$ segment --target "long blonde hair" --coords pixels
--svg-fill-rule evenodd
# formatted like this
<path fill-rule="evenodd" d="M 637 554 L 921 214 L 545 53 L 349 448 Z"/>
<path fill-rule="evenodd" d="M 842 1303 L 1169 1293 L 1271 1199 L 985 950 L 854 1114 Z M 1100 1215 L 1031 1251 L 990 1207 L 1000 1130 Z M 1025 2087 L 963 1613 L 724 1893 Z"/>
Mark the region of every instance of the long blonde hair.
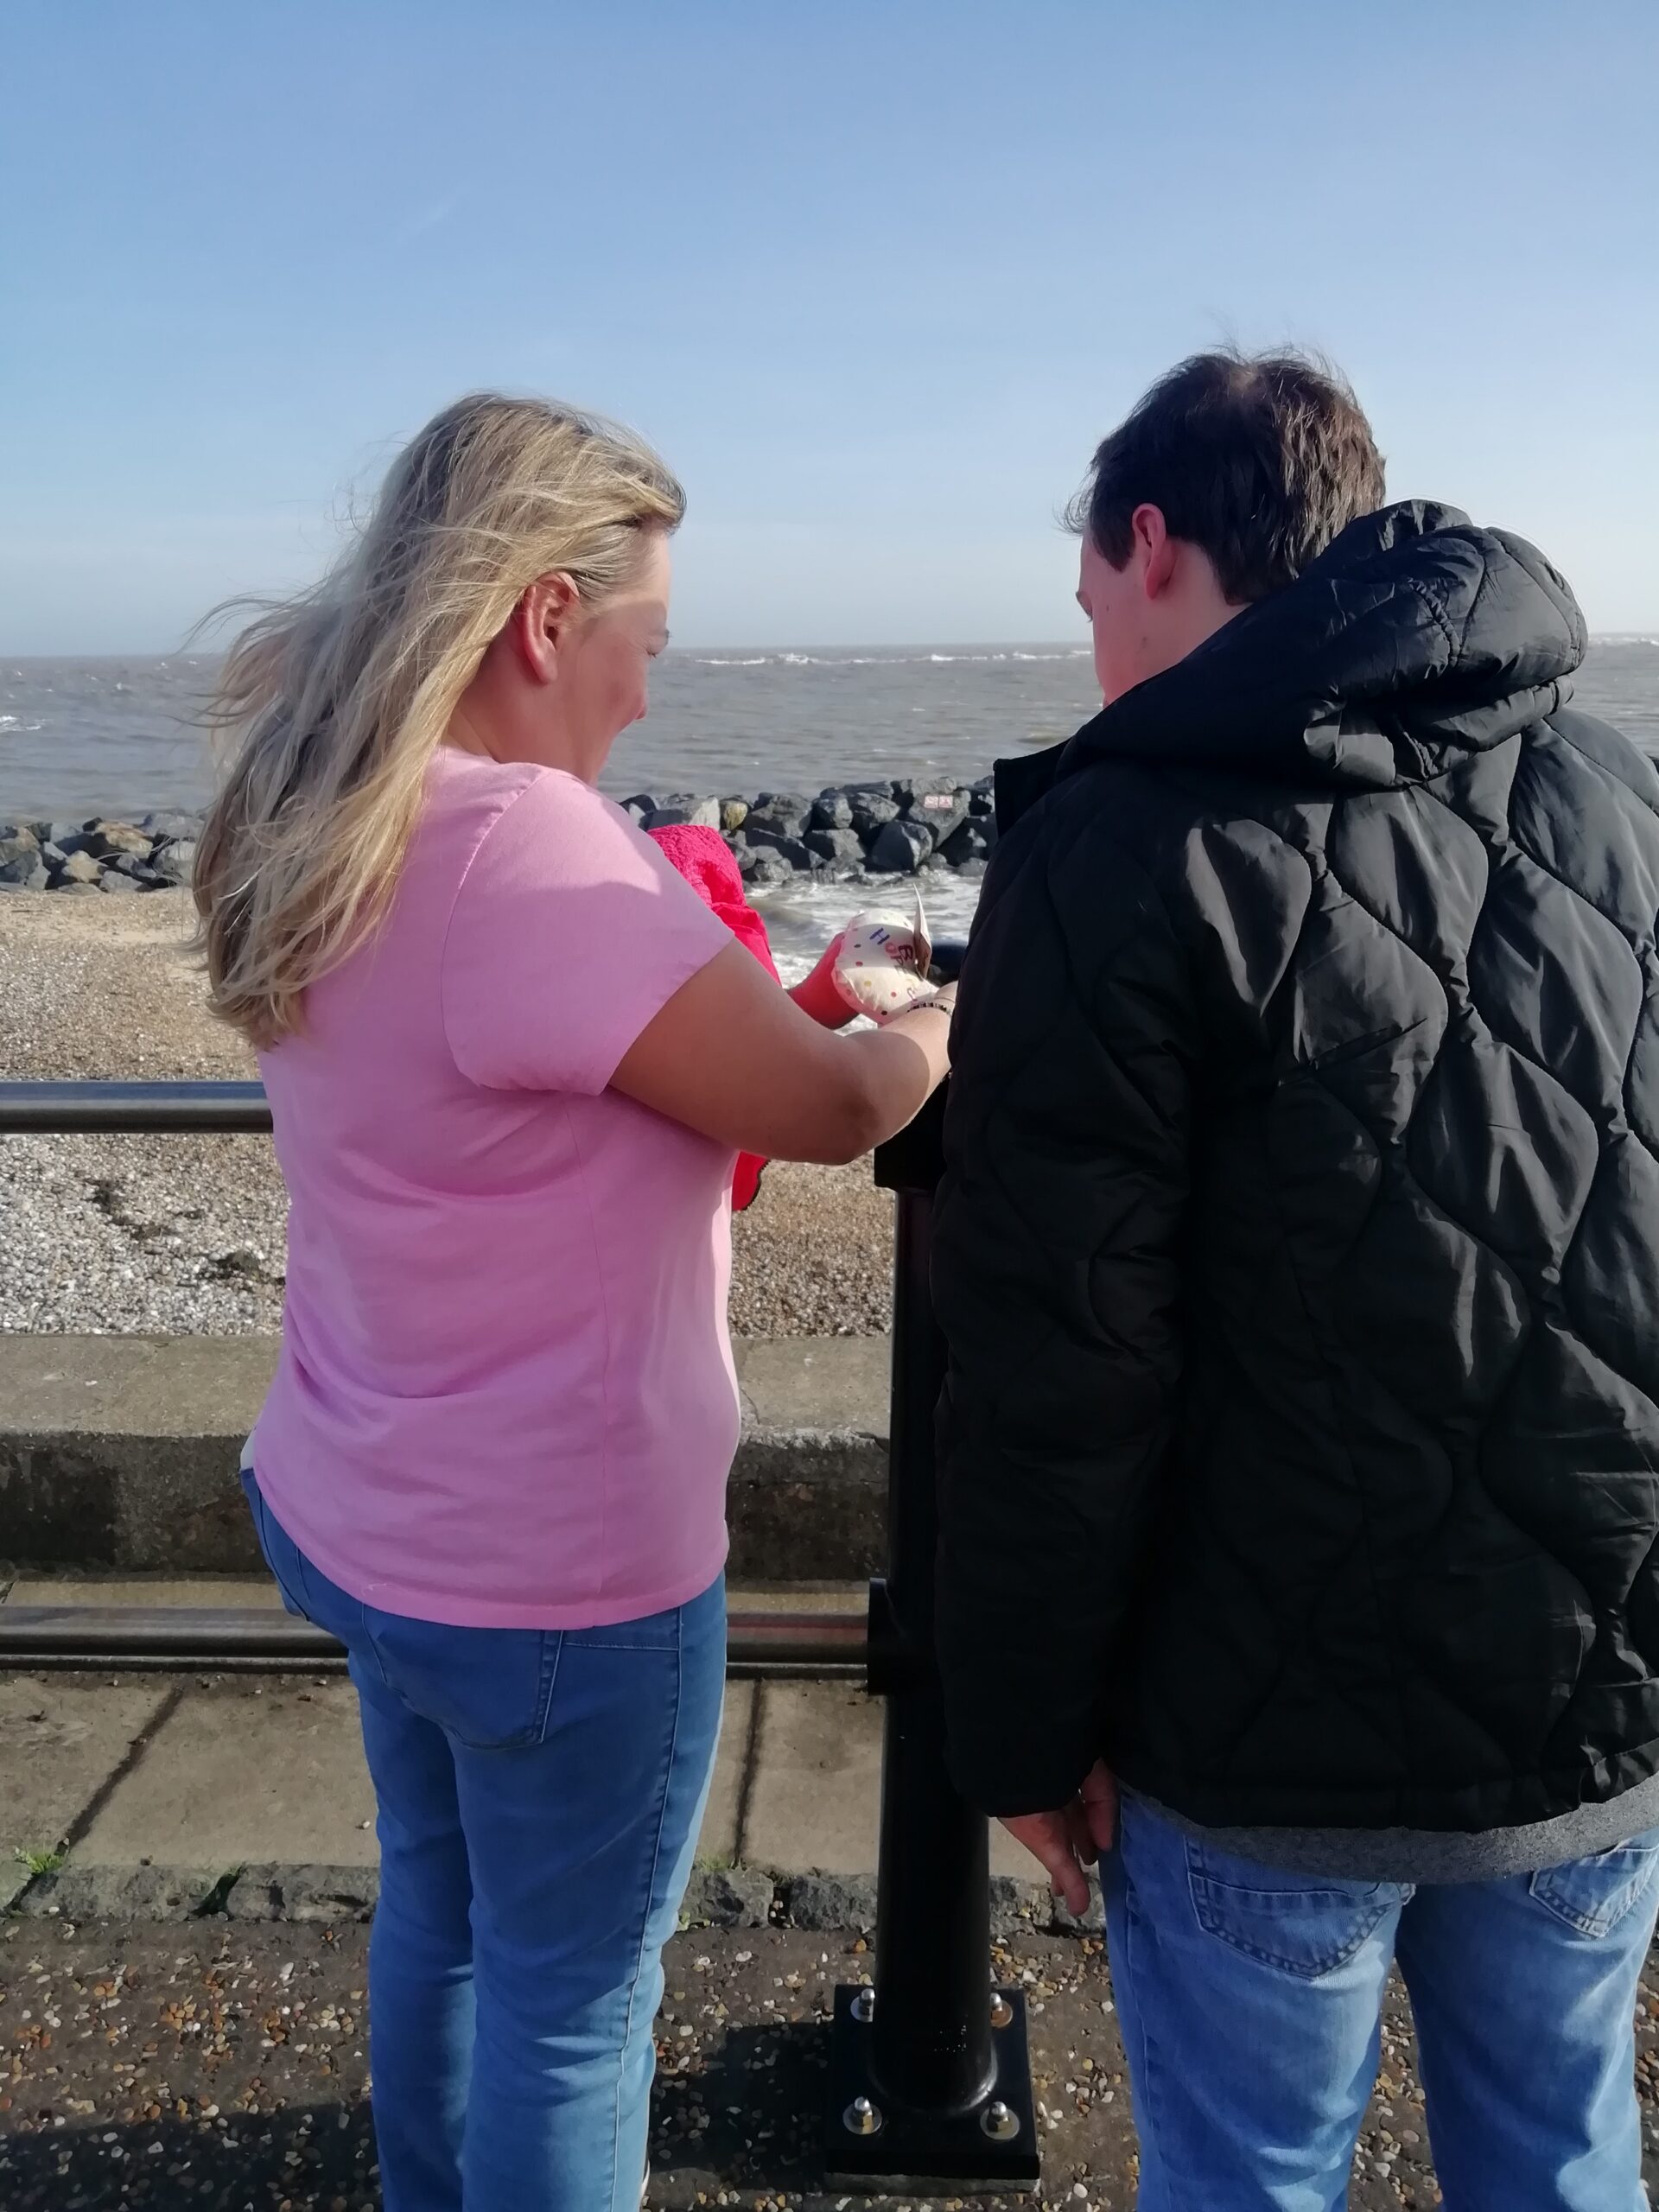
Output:
<path fill-rule="evenodd" d="M 425 770 L 482 658 L 526 588 L 543 575 L 566 573 L 592 604 L 626 582 L 639 558 L 642 528 L 675 528 L 683 514 L 683 491 L 653 451 L 633 434 L 568 406 L 482 394 L 462 398 L 431 421 L 395 462 L 359 537 L 317 586 L 291 601 L 269 603 L 232 645 L 219 680 L 210 719 L 233 736 L 234 754 L 200 838 L 194 887 L 214 1011 L 259 1047 L 299 1029 L 305 989 L 362 943 L 384 917 L 419 814 Z"/>

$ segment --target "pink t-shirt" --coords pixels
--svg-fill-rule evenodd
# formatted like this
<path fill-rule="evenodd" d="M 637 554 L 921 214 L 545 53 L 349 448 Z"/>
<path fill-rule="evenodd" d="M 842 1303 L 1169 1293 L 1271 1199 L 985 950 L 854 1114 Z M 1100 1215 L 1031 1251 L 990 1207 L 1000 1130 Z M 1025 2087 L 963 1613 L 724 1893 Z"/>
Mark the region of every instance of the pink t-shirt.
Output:
<path fill-rule="evenodd" d="M 716 1579 L 725 1559 L 724 1490 L 739 1433 L 739 1400 L 726 1326 L 733 1153 L 607 1088 L 626 1049 L 680 986 L 733 941 L 723 926 L 620 810 L 568 775 L 442 749 L 429 772 L 423 814 L 384 929 L 306 994 L 305 1029 L 261 1058 L 291 1205 L 285 1324 L 279 1369 L 253 1439 L 252 1461 L 272 1510 L 304 1553 L 350 1593 L 383 1610 L 457 1625 L 604 1626 L 687 1603 Z"/>

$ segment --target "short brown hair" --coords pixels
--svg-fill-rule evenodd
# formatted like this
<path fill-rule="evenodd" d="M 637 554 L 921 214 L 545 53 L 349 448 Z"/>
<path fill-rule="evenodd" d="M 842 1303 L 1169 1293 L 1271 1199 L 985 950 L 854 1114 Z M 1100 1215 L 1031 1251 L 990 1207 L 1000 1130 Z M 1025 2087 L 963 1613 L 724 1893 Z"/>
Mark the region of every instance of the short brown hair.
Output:
<path fill-rule="evenodd" d="M 1291 582 L 1351 520 L 1379 506 L 1384 496 L 1384 465 L 1367 419 L 1345 379 L 1329 364 L 1293 351 L 1255 355 L 1218 350 L 1193 355 L 1161 377 L 1095 453 L 1090 477 L 1066 511 L 1066 524 L 1080 535 L 1086 530 L 1103 558 L 1120 569 L 1130 556 L 1133 512 L 1143 503 L 1160 507 L 1171 536 L 1201 547 L 1214 565 L 1223 593 L 1234 604 L 1255 601 Z"/>

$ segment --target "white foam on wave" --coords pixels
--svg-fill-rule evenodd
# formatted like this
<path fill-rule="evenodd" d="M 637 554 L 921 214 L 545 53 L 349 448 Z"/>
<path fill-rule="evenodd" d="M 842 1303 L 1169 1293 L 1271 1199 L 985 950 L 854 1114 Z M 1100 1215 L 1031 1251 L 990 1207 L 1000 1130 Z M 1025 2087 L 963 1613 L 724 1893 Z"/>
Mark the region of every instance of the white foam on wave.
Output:
<path fill-rule="evenodd" d="M 1008 663 L 1059 663 L 1090 657 L 1090 646 L 1046 651 L 1011 650 L 908 652 L 897 651 L 862 654 L 846 652 L 819 654 L 785 651 L 748 656 L 685 655 L 693 665 L 722 669 L 769 666 L 829 668 L 833 669 L 874 666 L 904 667 L 935 664 L 994 664 Z"/>
<path fill-rule="evenodd" d="M 780 973 L 791 985 L 804 979 L 829 941 L 859 912 L 889 908 L 907 912 L 912 894 L 919 890 L 931 932 L 936 941 L 967 937 L 978 902 L 981 887 L 978 882 L 931 871 L 920 877 L 878 877 L 831 884 L 786 885 L 753 893 L 753 903 L 765 918 Z"/>

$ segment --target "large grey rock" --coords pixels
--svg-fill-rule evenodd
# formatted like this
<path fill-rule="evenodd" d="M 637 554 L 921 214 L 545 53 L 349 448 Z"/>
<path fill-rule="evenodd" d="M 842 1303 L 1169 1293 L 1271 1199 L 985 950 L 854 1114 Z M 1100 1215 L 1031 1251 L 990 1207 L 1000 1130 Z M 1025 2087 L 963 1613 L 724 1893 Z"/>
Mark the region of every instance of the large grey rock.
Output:
<path fill-rule="evenodd" d="M 819 828 L 807 830 L 804 842 L 810 852 L 833 868 L 856 869 L 863 861 L 863 849 L 860 837 L 849 828 Z"/>
<path fill-rule="evenodd" d="M 24 853 L 13 859 L 0 861 L 0 890 L 40 891 L 48 887 L 50 880 L 49 874 L 36 853 L 32 856 Z"/>
<path fill-rule="evenodd" d="M 149 856 L 154 840 L 150 835 L 132 823 L 119 820 L 93 819 L 84 825 L 85 849 L 101 859 L 124 854 Z"/>
<path fill-rule="evenodd" d="M 163 881 L 175 885 L 189 885 L 194 874 L 198 849 L 196 842 L 181 841 L 162 847 L 154 853 L 151 864 Z"/>
<path fill-rule="evenodd" d="M 812 814 L 813 802 L 800 795 L 765 793 L 750 809 L 744 830 L 753 842 L 757 830 L 798 842 L 801 839 Z"/>
<path fill-rule="evenodd" d="M 658 812 L 675 814 L 680 821 L 694 826 L 721 828 L 721 803 L 718 799 L 684 793 L 664 794 L 658 804 Z"/>
<path fill-rule="evenodd" d="M 877 833 L 868 849 L 868 865 L 872 873 L 914 874 L 932 852 L 932 838 L 928 830 L 914 818 L 904 817 L 887 823 Z"/>
<path fill-rule="evenodd" d="M 899 809 L 890 792 L 885 789 L 855 793 L 852 797 L 852 825 L 867 844 L 872 841 L 882 827 L 898 818 Z"/>
<path fill-rule="evenodd" d="M 783 854 L 771 848 L 748 846 L 741 842 L 734 849 L 744 882 L 752 888 L 765 889 L 792 880 L 796 871 Z"/>
<path fill-rule="evenodd" d="M 137 895 L 141 888 L 140 884 L 130 874 L 117 868 L 110 867 L 103 872 L 98 881 L 98 887 L 102 893 L 111 895 Z"/>
<path fill-rule="evenodd" d="M 759 824 L 752 813 L 741 835 L 743 841 L 753 849 L 776 851 L 795 871 L 810 871 L 814 864 L 814 855 L 800 836 Z"/>
<path fill-rule="evenodd" d="M 200 815 L 181 811 L 148 812 L 140 818 L 137 827 L 148 832 L 152 839 L 181 842 L 194 842 L 200 836 L 203 820 Z"/>
<path fill-rule="evenodd" d="M 113 858 L 106 864 L 105 880 L 111 874 L 118 874 L 131 879 L 141 889 L 165 888 L 170 880 L 151 861 L 134 854 L 121 854 Z"/>
<path fill-rule="evenodd" d="M 810 819 L 811 827 L 820 830 L 850 830 L 853 823 L 854 804 L 851 795 L 846 790 L 830 788 L 821 793 L 813 804 Z"/>
<path fill-rule="evenodd" d="M 696 800 L 683 801 L 670 799 L 642 818 L 639 826 L 647 832 L 675 826 L 691 826 L 717 830 L 721 828 L 719 803 L 713 800 Z"/>

